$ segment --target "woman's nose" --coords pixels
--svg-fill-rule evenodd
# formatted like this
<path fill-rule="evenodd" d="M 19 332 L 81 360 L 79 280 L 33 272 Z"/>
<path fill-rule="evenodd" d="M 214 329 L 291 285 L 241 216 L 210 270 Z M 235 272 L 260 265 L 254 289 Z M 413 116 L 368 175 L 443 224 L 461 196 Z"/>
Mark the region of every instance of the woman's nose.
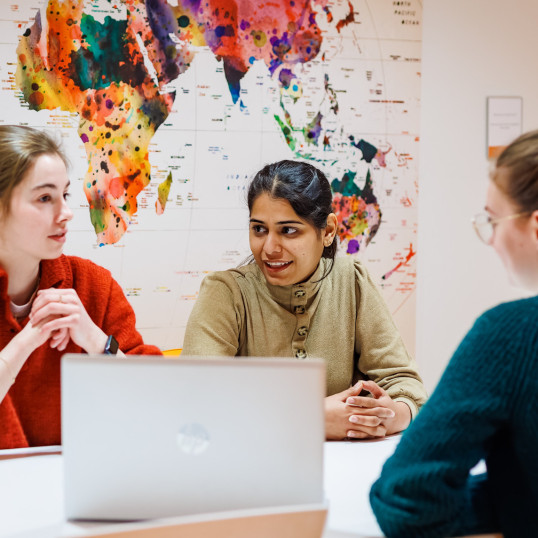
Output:
<path fill-rule="evenodd" d="M 264 249 L 265 253 L 269 255 L 281 252 L 281 245 L 279 236 L 275 233 L 269 233 L 266 237 L 264 244 Z"/>
<path fill-rule="evenodd" d="M 72 210 L 67 203 L 66 199 L 62 199 L 60 210 L 57 218 L 57 222 L 70 221 L 73 217 L 73 212 Z"/>

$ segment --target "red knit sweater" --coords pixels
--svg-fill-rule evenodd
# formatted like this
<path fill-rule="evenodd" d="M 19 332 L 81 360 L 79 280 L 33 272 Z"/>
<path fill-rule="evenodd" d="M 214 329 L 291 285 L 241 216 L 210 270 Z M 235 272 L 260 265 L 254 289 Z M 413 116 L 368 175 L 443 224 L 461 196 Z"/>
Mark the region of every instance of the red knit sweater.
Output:
<path fill-rule="evenodd" d="M 60 387 L 60 358 L 65 353 L 84 353 L 72 340 L 63 352 L 50 348 L 48 341 L 29 356 L 17 377 L 15 382 L 0 405 L 0 449 L 61 444 Z M 83 305 L 95 324 L 107 334 L 113 334 L 119 343 L 120 349 L 127 354 L 161 355 L 157 347 L 144 344 L 141 335 L 135 330 L 135 315 L 121 288 L 108 271 L 88 260 L 61 255 L 58 259 L 41 261 L 41 272 L 40 289 L 57 288 L 71 288 L 75 289 Z M 8 276 L 0 266 L 0 351 L 27 324 L 28 318 L 18 323 L 11 313 L 8 293 Z"/>

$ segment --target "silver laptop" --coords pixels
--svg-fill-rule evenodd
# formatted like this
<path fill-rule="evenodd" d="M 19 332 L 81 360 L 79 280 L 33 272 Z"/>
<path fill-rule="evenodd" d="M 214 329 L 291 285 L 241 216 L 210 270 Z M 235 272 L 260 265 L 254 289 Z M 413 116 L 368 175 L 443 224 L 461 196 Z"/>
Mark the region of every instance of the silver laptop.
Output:
<path fill-rule="evenodd" d="M 62 430 L 66 515 L 70 519 L 134 520 L 263 507 L 319 503 L 323 501 L 323 462 L 325 373 L 324 362 L 315 360 L 301 361 L 292 359 L 170 358 L 137 357 L 121 358 L 67 354 L 62 358 Z"/>

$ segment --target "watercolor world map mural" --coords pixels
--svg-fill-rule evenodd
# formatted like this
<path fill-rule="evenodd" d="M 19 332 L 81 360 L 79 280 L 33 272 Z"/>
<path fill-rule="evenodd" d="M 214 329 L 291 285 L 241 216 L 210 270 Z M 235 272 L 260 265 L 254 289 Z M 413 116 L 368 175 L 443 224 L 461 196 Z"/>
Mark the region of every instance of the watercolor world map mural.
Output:
<path fill-rule="evenodd" d="M 248 254 L 247 214 L 245 207 L 245 187 L 253 173 L 268 162 L 284 158 L 307 160 L 323 169 L 331 181 L 334 211 L 339 221 L 340 255 L 353 255 L 364 261 L 377 281 L 410 350 L 414 351 L 414 329 L 419 116 L 421 3 L 415 0 L 68 0 L 24 0 L 3 8 L 0 18 L 5 38 L 2 47 L 2 122 L 26 124 L 56 130 L 71 159 L 72 196 L 75 216 L 65 252 L 87 257 L 111 269 L 132 302 L 144 338 L 163 347 L 181 347 L 184 329 L 201 281 L 207 272 L 237 266 Z"/>

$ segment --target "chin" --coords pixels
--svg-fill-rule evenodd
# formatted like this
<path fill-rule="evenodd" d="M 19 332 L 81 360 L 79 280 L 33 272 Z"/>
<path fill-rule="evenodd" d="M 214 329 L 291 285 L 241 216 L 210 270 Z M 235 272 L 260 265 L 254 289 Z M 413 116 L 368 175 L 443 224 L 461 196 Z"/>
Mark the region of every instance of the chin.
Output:
<path fill-rule="evenodd" d="M 273 276 L 269 276 L 266 274 L 264 274 L 265 277 L 267 282 L 272 285 L 281 286 L 286 286 L 292 284 L 292 281 L 288 278 L 277 278 Z"/>
<path fill-rule="evenodd" d="M 49 253 L 46 255 L 44 255 L 40 258 L 43 260 L 53 260 L 58 258 L 62 255 L 63 251 L 63 249 L 58 252 L 54 253 Z"/>

